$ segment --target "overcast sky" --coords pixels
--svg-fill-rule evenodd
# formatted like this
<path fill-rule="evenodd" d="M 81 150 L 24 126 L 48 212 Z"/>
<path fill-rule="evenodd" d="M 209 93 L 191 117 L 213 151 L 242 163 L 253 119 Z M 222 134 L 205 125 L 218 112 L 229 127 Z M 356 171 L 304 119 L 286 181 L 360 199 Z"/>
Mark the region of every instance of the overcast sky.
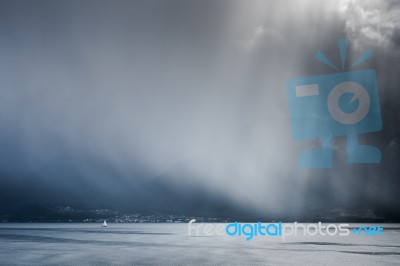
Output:
<path fill-rule="evenodd" d="M 396 194 L 400 193 L 399 170 L 399 130 L 400 12 L 400 1 L 351 0 L 249 1 L 0 1 L 0 170 L 3 189 L 12 184 L 28 180 L 50 189 L 56 188 L 67 196 L 81 184 L 113 195 L 119 186 L 134 191 L 138 181 L 164 179 L 180 189 L 198 186 L 229 198 L 233 204 L 240 202 L 264 212 L 302 212 L 314 207 L 322 208 L 326 202 L 330 209 L 344 210 L 359 206 L 373 210 L 384 209 L 390 214 L 398 213 Z M 341 38 L 350 39 L 349 62 L 369 48 L 375 56 L 357 69 L 374 68 L 377 72 L 384 131 L 366 135 L 364 141 L 377 145 L 382 150 L 383 158 L 381 165 L 348 165 L 345 160 L 345 141 L 339 138 L 336 143 L 334 168 L 326 170 L 298 170 L 297 155 L 305 146 L 294 141 L 291 134 L 285 81 L 290 78 L 335 72 L 314 59 L 315 52 L 322 51 L 335 63 L 340 63 L 337 40 Z M 19 183 L 18 188 L 28 195 L 32 187 Z"/>

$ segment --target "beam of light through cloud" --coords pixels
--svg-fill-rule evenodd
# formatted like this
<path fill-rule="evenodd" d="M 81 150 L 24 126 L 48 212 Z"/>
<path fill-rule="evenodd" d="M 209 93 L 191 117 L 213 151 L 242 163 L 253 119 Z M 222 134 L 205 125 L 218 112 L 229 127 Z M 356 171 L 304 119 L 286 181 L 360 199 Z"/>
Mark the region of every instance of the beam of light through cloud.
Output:
<path fill-rule="evenodd" d="M 46 183 L 61 183 L 61 178 L 68 179 L 68 174 L 57 176 L 57 172 L 69 168 L 80 174 L 81 181 L 106 190 L 108 183 L 99 183 L 98 178 L 114 180 L 118 176 L 127 187 L 134 187 L 137 179 L 153 180 L 161 176 L 180 189 L 193 184 L 229 198 L 234 202 L 242 202 L 263 212 L 299 211 L 311 205 L 321 206 L 316 181 L 325 185 L 331 201 L 347 206 L 359 193 L 346 188 L 349 175 L 339 169 L 324 173 L 296 169 L 299 145 L 292 141 L 285 87 L 285 79 L 306 75 L 319 74 L 320 67 L 312 56 L 319 50 L 335 47 L 337 39 L 347 37 L 357 45 L 366 40 L 376 42 L 386 49 L 395 49 L 399 9 L 395 2 L 361 1 L 304 1 L 172 1 L 165 3 L 155 1 L 143 2 L 65 2 L 53 3 L 45 9 L 33 8 L 10 2 L 2 3 L 4 16 L 0 16 L 0 34 L 1 82 L 0 126 L 5 129 L 0 138 L 3 149 L 2 172 L 41 178 Z M 109 176 L 95 166 L 106 161 L 114 176 Z M 361 176 L 356 170 L 352 169 L 354 176 Z M 388 13 L 374 8 L 383 7 Z"/>

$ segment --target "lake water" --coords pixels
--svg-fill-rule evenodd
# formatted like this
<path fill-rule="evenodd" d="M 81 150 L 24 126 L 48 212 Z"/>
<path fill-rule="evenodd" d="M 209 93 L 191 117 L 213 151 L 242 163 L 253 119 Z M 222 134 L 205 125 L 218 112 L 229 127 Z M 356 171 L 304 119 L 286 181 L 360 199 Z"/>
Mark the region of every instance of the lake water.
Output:
<path fill-rule="evenodd" d="M 14 265 L 85 265 L 89 264 L 104 265 L 114 264 L 119 265 L 342 265 L 400 265 L 400 224 L 383 225 L 385 235 L 376 237 L 366 236 L 328 237 L 317 236 L 309 237 L 300 236 L 287 238 L 284 242 L 281 238 L 267 237 L 256 237 L 248 242 L 242 237 L 216 236 L 188 236 L 188 229 L 187 224 L 111 224 L 106 228 L 101 228 L 101 224 L 0 224 L 0 265 Z"/>

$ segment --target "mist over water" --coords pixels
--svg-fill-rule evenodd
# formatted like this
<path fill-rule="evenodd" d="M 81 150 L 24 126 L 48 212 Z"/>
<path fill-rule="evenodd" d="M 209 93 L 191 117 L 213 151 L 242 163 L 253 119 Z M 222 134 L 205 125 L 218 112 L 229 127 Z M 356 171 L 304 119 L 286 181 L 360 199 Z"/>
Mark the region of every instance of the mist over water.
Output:
<path fill-rule="evenodd" d="M 33 2 L 3 1 L 0 5 L 0 129 L 0 179 L 4 211 L 16 202 L 42 204 L 73 205 L 77 207 L 107 206 L 115 208 L 143 206 L 173 212 L 174 206 L 159 207 L 157 199 L 171 198 L 177 193 L 186 199 L 193 195 L 206 195 L 231 207 L 249 208 L 263 215 L 284 215 L 292 217 L 345 217 L 399 219 L 398 195 L 399 189 L 399 92 L 398 88 L 399 52 L 399 4 L 395 1 L 304 1 L 200 1 L 121 1 L 114 3 L 103 1 L 39 1 Z M 337 65 L 340 61 L 337 41 L 341 38 L 348 38 L 350 42 L 348 61 L 354 60 L 366 49 L 374 50 L 374 57 L 358 69 L 374 68 L 377 72 L 380 101 L 384 127 L 383 131 L 360 136 L 360 141 L 377 146 L 382 152 L 382 163 L 378 165 L 348 165 L 345 156 L 346 139 L 341 137 L 335 140 L 334 168 L 325 170 L 301 170 L 297 168 L 298 152 L 316 143 L 297 143 L 292 140 L 285 81 L 290 78 L 332 73 L 330 69 L 314 59 L 316 51 L 323 51 Z"/>
<path fill-rule="evenodd" d="M 243 237 L 216 236 L 187 236 L 187 224 L 112 224 L 108 229 L 102 229 L 99 224 L 10 224 L 0 226 L 0 252 L 3 264 L 24 265 L 36 265 L 51 264 L 64 265 L 79 264 L 90 265 L 103 263 L 107 264 L 130 265 L 185 265 L 189 264 L 204 265 L 309 265 L 392 265 L 397 263 L 400 254 L 399 245 L 399 226 L 395 224 L 385 227 L 384 236 L 380 237 L 355 236 L 345 237 L 328 237 L 316 236 L 306 238 L 302 235 L 290 237 L 283 241 L 277 238 L 259 236 L 247 242 Z"/>

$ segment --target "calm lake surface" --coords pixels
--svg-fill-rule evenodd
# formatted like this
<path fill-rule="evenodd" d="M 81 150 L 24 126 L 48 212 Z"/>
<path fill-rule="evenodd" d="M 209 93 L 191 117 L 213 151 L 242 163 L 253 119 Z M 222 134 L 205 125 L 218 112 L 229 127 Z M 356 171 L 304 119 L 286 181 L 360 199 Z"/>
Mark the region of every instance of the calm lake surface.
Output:
<path fill-rule="evenodd" d="M 15 224 L 0 224 L 0 265 L 142 265 L 364 265 L 400 265 L 400 224 L 379 224 L 384 228 L 383 236 L 358 236 L 336 237 L 308 236 L 287 237 L 284 242 L 281 238 L 267 237 L 256 237 L 247 242 L 243 237 L 215 236 L 188 236 L 188 224 L 111 224 L 106 228 L 102 228 L 100 224 Z"/>

